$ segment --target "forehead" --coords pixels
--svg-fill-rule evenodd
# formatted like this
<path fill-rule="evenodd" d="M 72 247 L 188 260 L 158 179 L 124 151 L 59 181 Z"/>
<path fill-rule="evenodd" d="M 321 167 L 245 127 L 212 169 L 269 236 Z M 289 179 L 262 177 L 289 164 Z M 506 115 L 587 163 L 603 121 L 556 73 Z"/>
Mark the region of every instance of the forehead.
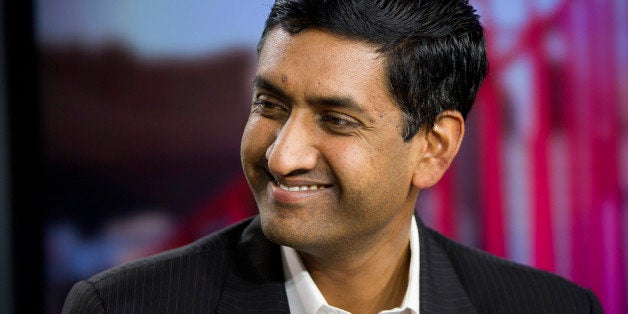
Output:
<path fill-rule="evenodd" d="M 379 59 L 380 55 L 376 46 L 357 40 L 349 39 L 336 34 L 321 30 L 315 29 L 306 29 L 294 34 L 289 33 L 277 26 L 269 30 L 261 48 L 260 55 L 264 52 L 270 52 L 275 53 L 282 52 L 286 53 L 299 48 L 305 45 L 309 48 L 324 51 L 328 54 L 339 54 L 348 57 L 359 57 L 367 59 Z"/>
<path fill-rule="evenodd" d="M 385 105 L 392 102 L 389 93 L 385 68 L 385 58 L 378 52 L 376 47 L 359 41 L 347 39 L 327 32 L 313 29 L 307 29 L 293 35 L 277 27 L 268 32 L 259 56 L 257 76 L 270 81 L 297 96 L 323 96 L 314 94 L 332 95 L 343 97 L 350 97 L 361 103 L 376 103 Z"/>

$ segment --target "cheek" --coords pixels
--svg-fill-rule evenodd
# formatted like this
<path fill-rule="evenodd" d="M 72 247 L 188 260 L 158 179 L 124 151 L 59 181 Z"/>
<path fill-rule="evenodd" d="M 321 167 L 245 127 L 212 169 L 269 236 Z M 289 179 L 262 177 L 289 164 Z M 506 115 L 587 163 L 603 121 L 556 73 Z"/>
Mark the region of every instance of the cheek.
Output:
<path fill-rule="evenodd" d="M 243 132 L 241 144 L 241 157 L 243 163 L 256 161 L 265 155 L 267 147 L 272 144 L 274 132 L 272 126 L 267 122 L 257 116 L 251 116 L 248 121 Z"/>
<path fill-rule="evenodd" d="M 339 182 L 344 193 L 355 194 L 360 194 L 372 187 L 379 177 L 385 174 L 383 170 L 385 167 L 382 162 L 384 156 L 379 152 L 368 147 L 342 142 L 344 143 L 334 143 L 329 146 L 335 148 L 327 155 L 326 160 L 339 181 Z"/>
<path fill-rule="evenodd" d="M 344 193 L 349 194 L 344 196 L 351 198 L 365 198 L 377 197 L 384 198 L 401 196 L 405 197 L 409 190 L 412 174 L 409 151 L 402 143 L 394 143 L 388 140 L 386 144 L 379 145 L 375 148 L 337 143 L 334 151 L 327 160 L 341 184 Z"/>

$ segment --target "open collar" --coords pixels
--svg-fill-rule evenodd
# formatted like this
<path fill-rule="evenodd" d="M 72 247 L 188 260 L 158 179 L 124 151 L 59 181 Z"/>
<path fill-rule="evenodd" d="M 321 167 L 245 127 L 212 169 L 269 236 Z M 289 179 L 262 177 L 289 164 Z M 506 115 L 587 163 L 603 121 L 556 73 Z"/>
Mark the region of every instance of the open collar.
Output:
<path fill-rule="evenodd" d="M 296 250 L 285 246 L 281 246 L 282 259 L 284 275 L 286 278 L 286 289 L 291 310 L 297 310 L 297 312 L 314 313 L 324 312 L 329 310 L 335 313 L 348 313 L 347 311 L 336 308 L 329 305 L 309 274 Z M 410 232 L 410 242 L 411 256 L 409 268 L 409 279 L 401 305 L 393 309 L 383 311 L 380 313 L 396 313 L 402 311 L 405 313 L 419 313 L 419 290 L 420 256 L 420 245 L 417 222 L 415 217 L 412 217 Z"/>
<path fill-rule="evenodd" d="M 271 313 L 289 313 L 289 307 L 285 289 L 280 247 L 269 240 L 262 234 L 259 217 L 255 217 L 244 231 L 237 244 L 236 249 L 231 251 L 227 260 L 228 265 L 224 265 L 226 272 L 217 309 L 218 313 L 241 313 L 255 311 L 259 311 Z M 417 217 L 420 246 L 420 312 L 425 314 L 448 313 L 478 313 L 469 299 L 446 253 L 434 239 L 432 235 Z M 215 267 L 219 265 L 208 265 L 208 267 Z"/>

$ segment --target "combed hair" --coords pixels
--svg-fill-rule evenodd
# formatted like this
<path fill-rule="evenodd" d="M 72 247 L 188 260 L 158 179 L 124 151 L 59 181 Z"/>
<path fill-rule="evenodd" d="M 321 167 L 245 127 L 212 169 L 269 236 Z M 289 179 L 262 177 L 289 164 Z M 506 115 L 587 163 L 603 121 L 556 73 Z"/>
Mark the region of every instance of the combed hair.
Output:
<path fill-rule="evenodd" d="M 342 37 L 375 45 L 386 59 L 388 84 L 392 97 L 403 113 L 406 123 L 402 136 L 407 142 L 422 128 L 432 128 L 439 114 L 446 110 L 457 110 L 465 117 L 473 105 L 480 85 L 487 72 L 488 65 L 483 30 L 475 10 L 466 1 L 457 0 L 276 0 L 267 19 L 258 47 L 258 53 L 262 49 L 267 32 L 278 25 L 291 34 L 296 34 L 305 29 L 317 29 L 335 34 Z"/>

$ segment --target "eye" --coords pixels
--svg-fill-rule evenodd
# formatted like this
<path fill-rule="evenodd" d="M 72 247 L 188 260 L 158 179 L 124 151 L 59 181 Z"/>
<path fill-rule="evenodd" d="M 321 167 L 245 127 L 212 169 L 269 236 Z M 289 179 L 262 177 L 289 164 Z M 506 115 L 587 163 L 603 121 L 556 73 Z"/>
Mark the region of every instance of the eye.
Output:
<path fill-rule="evenodd" d="M 361 126 L 361 123 L 355 119 L 347 115 L 339 113 L 326 113 L 320 118 L 326 125 L 326 127 L 333 131 L 341 133 L 344 132 L 348 132 L 353 130 Z"/>
<path fill-rule="evenodd" d="M 265 117 L 270 118 L 279 118 L 287 115 L 288 109 L 284 105 L 277 101 L 273 99 L 269 99 L 269 97 L 261 96 L 253 101 L 252 110 L 254 112 L 256 112 Z"/>

